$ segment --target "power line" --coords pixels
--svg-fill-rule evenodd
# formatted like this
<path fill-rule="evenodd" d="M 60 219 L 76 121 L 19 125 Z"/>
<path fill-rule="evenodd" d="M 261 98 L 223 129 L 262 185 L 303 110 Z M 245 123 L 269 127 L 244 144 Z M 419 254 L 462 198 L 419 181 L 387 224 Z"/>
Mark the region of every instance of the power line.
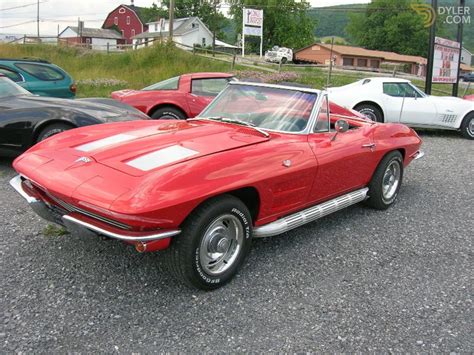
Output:
<path fill-rule="evenodd" d="M 33 23 L 37 21 L 35 20 L 29 20 L 31 21 L 27 21 L 20 23 L 4 26 L 0 26 L 0 28 L 7 28 L 19 26 L 30 23 Z"/>
<path fill-rule="evenodd" d="M 33 3 L 31 3 L 23 5 L 16 6 L 8 8 L 4 8 L 0 9 L 0 13 L 2 11 L 12 10 L 13 9 L 22 8 L 30 6 L 36 5 L 39 3 L 37 2 Z M 42 0 L 44 1 L 40 1 L 40 3 L 45 3 L 49 1 L 50 0 Z"/>

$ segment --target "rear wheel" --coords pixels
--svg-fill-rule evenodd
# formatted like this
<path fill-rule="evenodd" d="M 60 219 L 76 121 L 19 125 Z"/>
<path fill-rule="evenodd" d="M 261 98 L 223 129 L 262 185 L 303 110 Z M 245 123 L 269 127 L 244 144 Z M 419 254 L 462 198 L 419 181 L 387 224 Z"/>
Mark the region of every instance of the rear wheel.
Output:
<path fill-rule="evenodd" d="M 232 279 L 242 264 L 250 248 L 252 232 L 251 218 L 247 207 L 238 199 L 229 195 L 224 195 L 206 202 L 188 217 L 182 228 L 182 234 L 174 239 L 166 257 L 166 263 L 171 273 L 177 278 L 189 286 L 195 287 L 205 290 L 210 290 L 218 288 Z"/>
<path fill-rule="evenodd" d="M 464 137 L 468 139 L 474 139 L 474 112 L 469 114 L 463 119 L 461 126 L 461 132 L 463 136 Z"/>
<path fill-rule="evenodd" d="M 364 115 L 373 121 L 382 123 L 384 122 L 383 118 L 383 114 L 381 110 L 376 106 L 372 104 L 361 104 L 357 106 L 353 109 Z"/>
<path fill-rule="evenodd" d="M 73 126 L 62 123 L 55 123 L 47 126 L 41 130 L 36 140 L 36 143 L 44 140 L 54 135 L 70 129 L 74 128 Z"/>
<path fill-rule="evenodd" d="M 366 202 L 367 205 L 375 209 L 384 210 L 390 207 L 395 201 L 398 195 L 402 183 L 403 175 L 403 157 L 399 151 L 393 151 L 384 157 L 377 168 L 369 185 L 368 198 Z"/>
<path fill-rule="evenodd" d="M 176 108 L 168 106 L 157 109 L 151 116 L 152 119 L 185 119 L 187 118 L 185 114 L 180 110 Z"/>

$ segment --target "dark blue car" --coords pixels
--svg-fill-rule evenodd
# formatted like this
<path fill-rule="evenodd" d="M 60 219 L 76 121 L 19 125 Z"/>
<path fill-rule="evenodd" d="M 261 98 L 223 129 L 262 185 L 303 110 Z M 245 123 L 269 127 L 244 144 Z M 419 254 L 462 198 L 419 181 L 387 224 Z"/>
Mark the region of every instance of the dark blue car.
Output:
<path fill-rule="evenodd" d="M 74 98 L 76 93 L 76 86 L 71 76 L 61 68 L 44 60 L 34 59 L 22 59 L 0 58 L 0 73 L 8 77 L 19 85 L 36 95 L 64 98 Z"/>

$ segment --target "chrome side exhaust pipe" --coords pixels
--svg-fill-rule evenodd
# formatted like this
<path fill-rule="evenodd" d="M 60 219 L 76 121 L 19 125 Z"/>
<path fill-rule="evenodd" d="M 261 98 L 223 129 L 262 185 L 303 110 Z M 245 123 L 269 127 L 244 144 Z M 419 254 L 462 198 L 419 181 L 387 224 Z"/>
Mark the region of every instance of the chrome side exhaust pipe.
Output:
<path fill-rule="evenodd" d="M 254 228 L 253 235 L 256 238 L 260 238 L 274 236 L 288 231 L 314 221 L 318 219 L 340 210 L 349 206 L 363 201 L 367 198 L 368 188 L 364 188 L 341 196 L 328 201 L 308 208 L 265 225 Z"/>

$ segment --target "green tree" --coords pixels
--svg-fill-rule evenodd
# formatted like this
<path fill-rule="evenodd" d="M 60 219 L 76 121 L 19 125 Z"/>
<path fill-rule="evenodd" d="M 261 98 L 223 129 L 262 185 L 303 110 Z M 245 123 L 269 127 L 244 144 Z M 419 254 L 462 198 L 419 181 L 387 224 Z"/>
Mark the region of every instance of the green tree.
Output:
<path fill-rule="evenodd" d="M 349 23 L 346 30 L 350 36 L 353 43 L 369 49 L 391 51 L 403 54 L 414 55 L 427 56 L 428 46 L 429 28 L 425 27 L 422 16 L 412 9 L 411 5 L 417 3 L 425 3 L 421 0 L 373 0 L 367 7 L 366 12 L 362 14 L 351 14 Z"/>
<path fill-rule="evenodd" d="M 308 15 L 308 11 L 310 4 L 305 0 L 300 1 L 294 0 L 232 0 L 230 13 L 233 17 L 238 32 L 242 33 L 242 19 L 244 7 L 259 9 L 263 9 L 264 14 L 263 31 L 263 46 L 265 50 L 275 45 L 298 49 L 310 44 L 314 41 L 314 28 L 316 24 Z"/>

